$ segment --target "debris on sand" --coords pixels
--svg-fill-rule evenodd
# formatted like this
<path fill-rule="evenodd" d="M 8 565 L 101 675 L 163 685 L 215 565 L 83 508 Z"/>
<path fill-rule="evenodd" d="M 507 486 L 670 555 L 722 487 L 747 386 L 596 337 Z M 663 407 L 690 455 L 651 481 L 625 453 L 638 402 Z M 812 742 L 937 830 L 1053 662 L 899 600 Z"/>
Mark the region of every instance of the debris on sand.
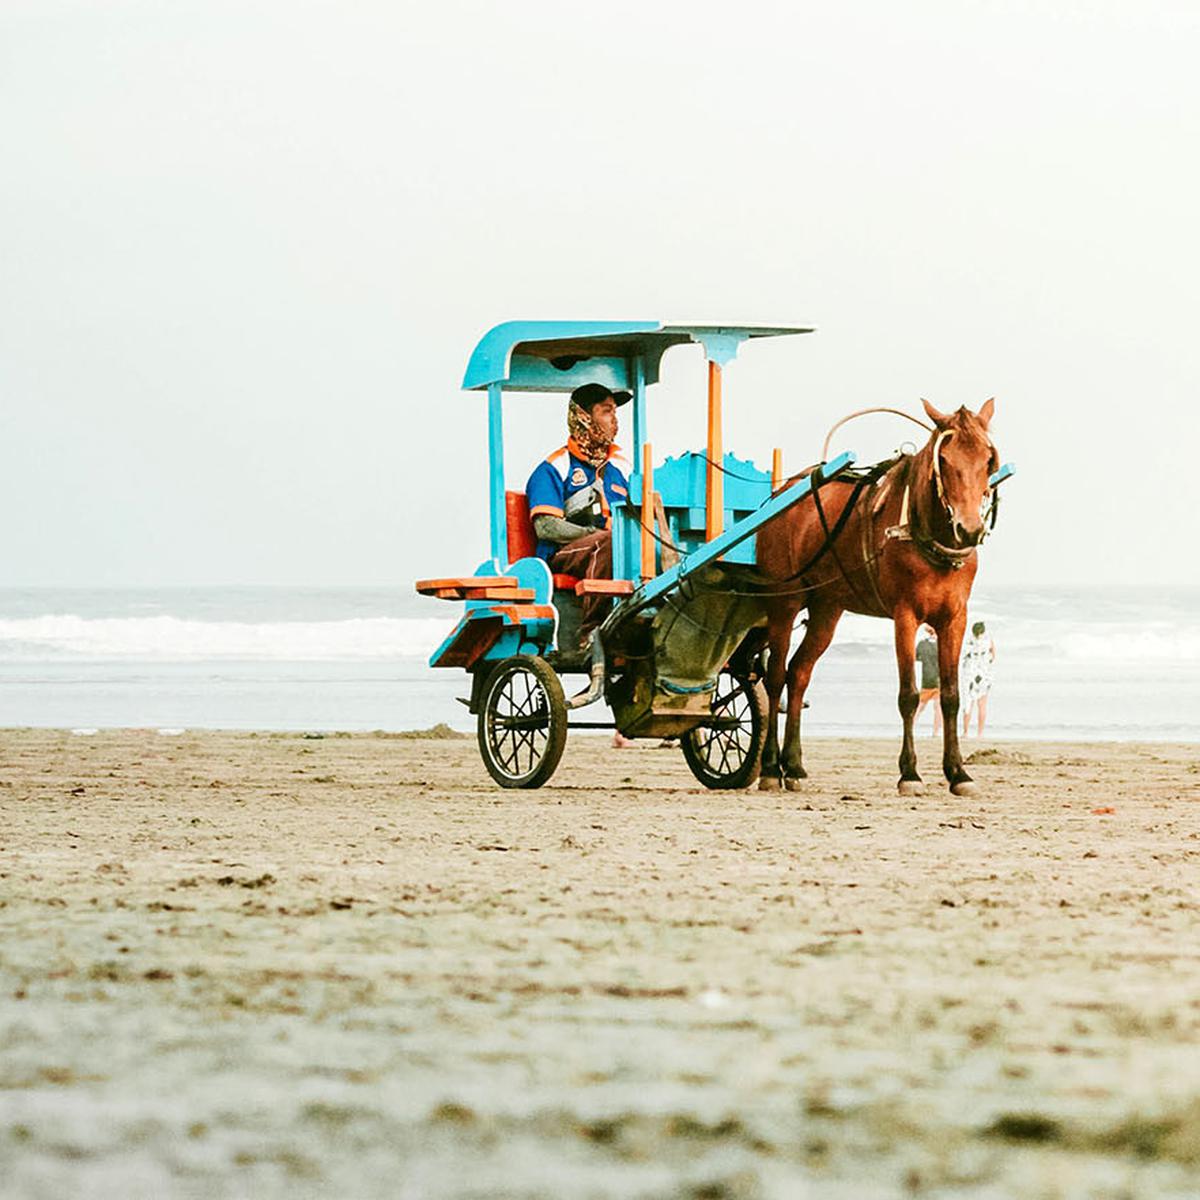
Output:
<path fill-rule="evenodd" d="M 1148 1116 L 1133 1113 L 1110 1126 L 1097 1126 L 1089 1123 L 1069 1124 L 1035 1111 L 1002 1113 L 982 1131 L 984 1136 L 1014 1142 L 1050 1144 L 1055 1143 L 1079 1152 L 1129 1156 L 1143 1160 L 1171 1161 L 1191 1166 L 1200 1161 L 1200 1102 L 1193 1101 L 1179 1109 Z"/>
<path fill-rule="evenodd" d="M 259 876 L 240 878 L 231 875 L 227 875 L 216 878 L 215 882 L 220 886 L 225 887 L 237 885 L 243 888 L 252 889 L 267 887 L 276 882 L 276 878 L 271 873 L 265 873 Z M 190 886 L 182 880 L 181 886 Z"/>
<path fill-rule="evenodd" d="M 1000 1114 L 984 1131 L 985 1136 L 1000 1138 L 1009 1141 L 1037 1143 L 1047 1143 L 1061 1140 L 1062 1128 L 1057 1120 L 1035 1112 L 1013 1112 Z"/>
<path fill-rule="evenodd" d="M 1034 759 L 1028 754 L 1020 751 L 995 748 L 983 748 L 975 751 L 965 758 L 965 765 L 1033 765 Z"/>
<path fill-rule="evenodd" d="M 457 740 L 467 739 L 472 735 L 455 730 L 442 721 L 430 727 L 422 730 L 408 730 L 386 733 L 379 731 L 377 735 L 400 739 Z"/>

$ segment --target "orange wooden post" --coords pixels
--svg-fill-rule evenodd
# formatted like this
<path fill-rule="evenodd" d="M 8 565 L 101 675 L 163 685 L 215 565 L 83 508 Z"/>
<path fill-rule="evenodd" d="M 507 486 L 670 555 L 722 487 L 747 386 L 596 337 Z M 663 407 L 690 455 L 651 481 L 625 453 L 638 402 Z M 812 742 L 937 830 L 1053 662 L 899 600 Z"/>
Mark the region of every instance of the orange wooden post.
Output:
<path fill-rule="evenodd" d="M 723 532 L 723 478 L 717 465 L 723 465 L 723 451 L 721 393 L 722 371 L 718 363 L 708 360 L 708 459 L 706 481 L 706 540 L 711 541 Z"/>
<path fill-rule="evenodd" d="M 772 470 L 772 492 L 778 491 L 783 481 L 783 471 L 782 452 L 781 448 L 776 447 L 773 451 Z"/>
<path fill-rule="evenodd" d="M 654 578 L 655 574 L 656 557 L 653 531 L 655 520 L 654 506 L 652 445 L 647 441 L 643 446 L 641 524 L 641 576 L 644 581 Z"/>

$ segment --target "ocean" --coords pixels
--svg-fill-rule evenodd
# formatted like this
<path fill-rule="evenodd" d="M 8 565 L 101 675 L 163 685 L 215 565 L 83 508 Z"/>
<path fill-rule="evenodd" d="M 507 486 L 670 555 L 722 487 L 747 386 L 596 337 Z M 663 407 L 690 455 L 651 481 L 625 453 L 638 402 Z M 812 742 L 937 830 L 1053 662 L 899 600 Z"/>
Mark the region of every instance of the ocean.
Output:
<path fill-rule="evenodd" d="M 18 589 L 0 589 L 0 727 L 314 730 L 406 730 L 443 723 L 468 732 L 474 720 L 455 698 L 467 694 L 463 671 L 429 669 L 427 656 L 452 627 L 459 605 L 420 598 L 404 588 L 298 588 Z M 970 619 L 984 619 L 998 649 L 986 736 L 1011 739 L 1200 741 L 1200 589 L 1069 588 L 976 588 Z M 890 622 L 847 614 L 811 685 L 804 732 L 813 736 L 897 736 L 899 725 Z M 926 709 L 921 729 L 929 733 L 932 713 Z"/>

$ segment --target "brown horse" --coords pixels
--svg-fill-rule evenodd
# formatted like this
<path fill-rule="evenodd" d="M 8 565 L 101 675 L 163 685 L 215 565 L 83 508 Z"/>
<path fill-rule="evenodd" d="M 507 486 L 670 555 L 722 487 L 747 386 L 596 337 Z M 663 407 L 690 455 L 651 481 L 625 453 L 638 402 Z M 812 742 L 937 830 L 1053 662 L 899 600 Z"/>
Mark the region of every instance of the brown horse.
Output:
<path fill-rule="evenodd" d="M 869 482 L 835 479 L 761 529 L 757 543 L 757 564 L 769 578 L 789 585 L 769 600 L 767 687 L 770 711 L 759 787 L 796 789 L 806 774 L 802 764 L 800 717 L 814 665 L 828 647 L 844 611 L 892 618 L 899 679 L 898 707 L 903 721 L 903 744 L 899 760 L 901 795 L 922 793 L 912 730 L 920 693 L 914 677 L 915 637 L 921 623 L 929 623 L 937 633 L 941 706 L 944 719 L 943 770 L 954 795 L 969 795 L 975 787 L 964 767 L 958 739 L 958 667 L 969 597 L 977 568 L 976 548 L 988 530 L 989 478 L 1000 460 L 988 433 L 995 402 L 989 399 L 976 414 L 964 407 L 948 416 L 922 401 L 934 428 L 927 444 L 915 454 L 900 456 L 884 474 Z M 806 634 L 789 664 L 786 656 L 797 615 L 807 608 Z M 777 721 L 785 675 L 789 688 L 783 757 L 778 746 Z"/>

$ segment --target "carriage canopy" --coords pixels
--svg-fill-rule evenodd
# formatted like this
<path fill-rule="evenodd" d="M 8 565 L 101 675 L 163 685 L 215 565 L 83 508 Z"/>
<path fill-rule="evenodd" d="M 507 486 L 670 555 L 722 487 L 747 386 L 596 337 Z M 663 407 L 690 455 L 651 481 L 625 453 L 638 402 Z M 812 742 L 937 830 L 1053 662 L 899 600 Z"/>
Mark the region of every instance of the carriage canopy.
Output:
<path fill-rule="evenodd" d="M 654 321 L 510 321 L 494 327 L 479 342 L 470 358 L 462 385 L 465 390 L 484 390 L 497 383 L 506 391 L 569 392 L 583 382 L 600 382 L 612 389 L 637 391 L 639 379 L 643 386 L 658 382 L 661 359 L 669 347 L 691 343 L 702 344 L 709 359 L 721 366 L 732 358 L 741 342 L 751 339 L 813 332 L 812 327 L 665 323 Z"/>

